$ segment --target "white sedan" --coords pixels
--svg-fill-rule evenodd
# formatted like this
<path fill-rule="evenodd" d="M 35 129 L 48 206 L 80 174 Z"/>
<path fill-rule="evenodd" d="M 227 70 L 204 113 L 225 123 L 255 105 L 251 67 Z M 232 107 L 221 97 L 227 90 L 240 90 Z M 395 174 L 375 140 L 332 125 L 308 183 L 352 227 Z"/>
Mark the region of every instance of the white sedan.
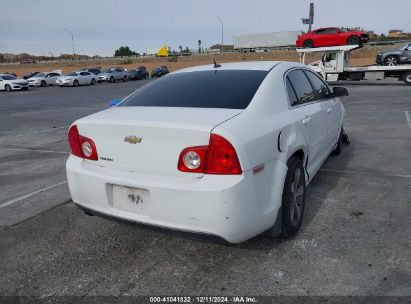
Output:
<path fill-rule="evenodd" d="M 29 86 L 28 82 L 24 79 L 19 79 L 9 74 L 0 74 L 0 90 L 10 91 L 15 90 L 28 90 Z"/>
<path fill-rule="evenodd" d="M 68 183 L 73 202 L 87 213 L 165 228 L 216 236 L 236 244 L 264 232 L 272 236 L 294 236 L 299 229 L 304 215 L 306 187 L 329 155 L 340 153 L 343 137 L 342 125 L 345 111 L 338 97 L 348 95 L 346 88 L 330 88 L 320 77 L 305 65 L 287 62 L 265 62 L 261 61 L 202 66 L 180 70 L 148 84 L 131 95 L 114 107 L 75 121 L 69 129 L 70 156 L 66 164 Z"/>
<path fill-rule="evenodd" d="M 58 78 L 57 78 L 56 82 L 60 87 L 65 86 L 73 86 L 75 87 L 81 85 L 94 85 L 96 82 L 96 78 L 97 76 L 89 72 L 85 71 L 81 71 L 77 72 L 72 72 Z"/>
<path fill-rule="evenodd" d="M 39 73 L 32 77 L 28 79 L 28 80 L 30 87 L 38 86 L 45 87 L 51 85 L 55 85 L 56 83 L 57 78 L 61 76 L 61 74 L 57 72 L 51 72 L 49 73 L 45 72 L 41 72 L 43 73 Z"/>

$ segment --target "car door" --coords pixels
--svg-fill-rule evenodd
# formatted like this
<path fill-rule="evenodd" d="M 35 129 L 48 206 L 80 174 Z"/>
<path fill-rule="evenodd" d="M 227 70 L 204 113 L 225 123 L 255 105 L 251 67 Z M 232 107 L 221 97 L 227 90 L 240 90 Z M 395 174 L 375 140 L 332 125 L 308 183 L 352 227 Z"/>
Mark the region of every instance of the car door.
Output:
<path fill-rule="evenodd" d="M 298 127 L 302 132 L 305 138 L 307 146 L 307 163 L 306 170 L 310 175 L 314 175 L 328 155 L 327 131 L 327 127 L 324 123 L 327 117 L 326 106 L 323 102 L 317 102 L 315 93 L 307 77 L 301 68 L 290 71 L 287 75 L 286 80 L 287 89 L 290 100 L 290 104 Z"/>
<path fill-rule="evenodd" d="M 0 76 L 0 90 L 4 90 L 5 89 L 5 85 L 3 80 Z"/>
<path fill-rule="evenodd" d="M 321 78 L 311 71 L 306 70 L 304 71 L 310 82 L 313 88 L 316 95 L 317 102 L 323 103 L 327 114 L 324 123 L 326 125 L 327 137 L 326 144 L 329 151 L 333 148 L 339 136 L 340 130 L 342 111 L 341 105 L 338 99 L 333 96 L 331 91 L 328 86 Z"/>
<path fill-rule="evenodd" d="M 79 75 L 79 83 L 85 85 L 83 84 L 88 84 L 88 73 L 86 72 L 80 72 Z"/>

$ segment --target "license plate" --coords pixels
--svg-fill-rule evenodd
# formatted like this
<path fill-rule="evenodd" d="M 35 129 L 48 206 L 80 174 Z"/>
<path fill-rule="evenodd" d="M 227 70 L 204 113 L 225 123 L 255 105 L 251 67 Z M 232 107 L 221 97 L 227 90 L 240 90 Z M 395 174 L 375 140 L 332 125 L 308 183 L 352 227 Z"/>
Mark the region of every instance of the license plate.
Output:
<path fill-rule="evenodd" d="M 148 191 L 143 189 L 133 188 L 123 186 L 113 185 L 113 207 L 127 211 L 136 212 L 140 213 L 146 211 L 148 204 Z"/>

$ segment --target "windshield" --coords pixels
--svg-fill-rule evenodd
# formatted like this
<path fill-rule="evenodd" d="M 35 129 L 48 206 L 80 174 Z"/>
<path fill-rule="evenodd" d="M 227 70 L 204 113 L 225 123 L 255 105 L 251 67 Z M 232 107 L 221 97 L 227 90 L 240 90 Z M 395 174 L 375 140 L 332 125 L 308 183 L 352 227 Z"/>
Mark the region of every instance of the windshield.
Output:
<path fill-rule="evenodd" d="M 79 74 L 76 72 L 71 72 L 67 74 L 65 75 L 67 76 L 76 76 Z"/>
<path fill-rule="evenodd" d="M 43 77 L 47 74 L 43 73 L 39 73 L 35 75 L 33 76 L 35 77 Z"/>
<path fill-rule="evenodd" d="M 1 78 L 4 80 L 14 80 L 17 78 L 11 75 L 1 75 Z"/>
<path fill-rule="evenodd" d="M 248 106 L 261 83 L 264 79 L 268 72 L 256 70 L 212 70 L 210 71 L 201 71 L 172 74 L 158 80 L 153 81 L 141 89 L 137 91 L 124 101 L 121 106 L 183 107 L 210 108 L 244 109 Z"/>
<path fill-rule="evenodd" d="M 410 45 L 411 47 L 411 43 L 407 43 L 405 44 L 399 49 L 403 50 L 407 49 Z"/>

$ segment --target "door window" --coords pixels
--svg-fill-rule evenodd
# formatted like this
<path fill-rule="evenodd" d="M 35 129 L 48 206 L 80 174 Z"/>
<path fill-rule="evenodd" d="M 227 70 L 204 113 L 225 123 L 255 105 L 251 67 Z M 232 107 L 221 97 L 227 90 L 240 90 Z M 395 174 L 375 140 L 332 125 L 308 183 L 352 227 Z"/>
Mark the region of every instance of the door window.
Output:
<path fill-rule="evenodd" d="M 307 76 L 314 90 L 315 96 L 316 96 L 316 100 L 321 100 L 330 98 L 331 93 L 328 87 L 323 81 L 320 77 L 309 71 L 305 70 L 304 72 Z"/>
<path fill-rule="evenodd" d="M 306 103 L 313 102 L 315 99 L 315 94 L 311 85 L 307 78 L 302 70 L 292 70 L 287 76 L 287 77 L 292 85 L 293 89 L 294 88 L 297 99 L 295 105 L 300 105 Z"/>

